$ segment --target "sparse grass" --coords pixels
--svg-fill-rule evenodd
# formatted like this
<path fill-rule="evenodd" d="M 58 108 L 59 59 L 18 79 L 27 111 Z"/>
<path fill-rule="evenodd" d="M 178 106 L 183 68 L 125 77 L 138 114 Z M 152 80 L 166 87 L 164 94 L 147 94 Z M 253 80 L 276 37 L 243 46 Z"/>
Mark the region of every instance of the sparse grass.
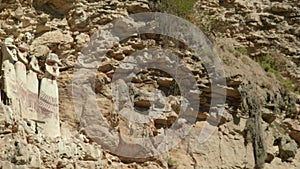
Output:
<path fill-rule="evenodd" d="M 224 32 L 228 27 L 229 23 L 224 22 L 214 17 L 210 16 L 210 14 L 205 14 L 202 16 L 193 9 L 196 4 L 197 0 L 161 0 L 155 9 L 162 12 L 166 12 L 183 18 L 187 20 L 195 25 L 201 29 L 204 33 L 210 37 L 216 33 L 220 32 Z"/>
<path fill-rule="evenodd" d="M 198 26 L 204 33 L 210 37 L 211 35 L 219 32 L 223 32 L 230 27 L 230 23 L 223 22 L 216 18 L 214 18 L 208 15 L 195 17 L 195 13 L 193 13 L 193 8 L 197 0 L 161 0 L 158 9 L 162 12 L 166 12 L 183 18 L 188 20 L 192 23 Z M 264 70 L 267 72 L 274 74 L 278 81 L 289 91 L 297 93 L 300 93 L 299 89 L 296 89 L 294 85 L 292 80 L 283 77 L 280 73 L 283 69 L 284 61 L 279 58 L 275 58 L 272 56 L 267 55 L 260 58 L 258 61 Z M 235 50 L 235 55 L 238 57 L 248 56 L 248 52 L 247 48 L 243 47 L 236 47 Z M 249 64 L 246 58 L 242 58 L 242 60 L 245 64 Z M 263 81 L 262 87 L 268 87 Z"/>
<path fill-rule="evenodd" d="M 192 23 L 202 30 L 205 34 L 211 38 L 218 36 L 225 32 L 230 26 L 230 24 L 228 22 L 224 21 L 219 18 L 216 18 L 216 16 L 212 16 L 208 14 L 195 13 L 191 15 L 190 15 L 188 19 Z"/>
<path fill-rule="evenodd" d="M 186 19 L 190 19 L 189 18 L 192 13 L 194 4 L 198 1 L 196 0 L 161 0 L 160 10 L 164 12 L 165 12 L 176 15 L 180 17 L 182 17 Z"/>
<path fill-rule="evenodd" d="M 280 73 L 281 70 L 284 70 L 283 65 L 284 67 L 284 64 L 276 60 L 276 58 L 266 55 L 268 56 L 262 56 L 259 60 L 259 62 L 263 69 L 267 72 L 274 74 L 276 78 L 288 91 L 293 92 L 299 94 L 300 94 L 300 91 L 297 89 L 295 87 L 292 80 L 287 78 L 284 78 Z"/>
<path fill-rule="evenodd" d="M 285 78 L 280 75 L 276 75 L 277 78 L 284 87 L 289 91 L 296 93 L 296 94 L 300 94 L 300 91 L 296 89 L 294 85 L 292 80 Z"/>
<path fill-rule="evenodd" d="M 170 169 L 174 169 L 178 168 L 178 163 L 171 158 L 169 158 L 168 161 L 168 166 Z"/>
<path fill-rule="evenodd" d="M 248 51 L 246 47 L 240 46 L 241 47 L 236 47 L 235 50 L 237 53 L 244 55 L 248 55 Z"/>
<path fill-rule="evenodd" d="M 247 56 L 245 55 L 241 55 L 240 57 L 242 62 L 247 65 L 251 65 L 251 61 L 250 63 L 251 59 Z"/>
<path fill-rule="evenodd" d="M 262 88 L 268 88 L 268 83 L 264 81 L 263 81 L 261 85 Z"/>
<path fill-rule="evenodd" d="M 259 61 L 260 64 L 265 71 L 268 72 L 274 73 L 275 75 L 278 74 L 279 70 L 280 72 L 280 66 L 273 57 L 266 55 L 268 56 L 262 56 Z"/>

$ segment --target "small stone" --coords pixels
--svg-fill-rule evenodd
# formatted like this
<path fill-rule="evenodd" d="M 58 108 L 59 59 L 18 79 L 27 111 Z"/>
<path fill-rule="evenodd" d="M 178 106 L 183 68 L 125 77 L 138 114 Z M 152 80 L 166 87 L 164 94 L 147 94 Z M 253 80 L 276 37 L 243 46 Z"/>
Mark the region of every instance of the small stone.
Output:
<path fill-rule="evenodd" d="M 172 78 L 163 77 L 159 77 L 157 80 L 157 83 L 161 86 L 166 87 L 170 87 L 173 83 L 174 85 L 174 79 Z"/>
<path fill-rule="evenodd" d="M 132 1 L 132 3 L 127 4 L 127 11 L 130 13 L 135 13 L 146 12 L 150 11 L 150 9 L 148 5 L 148 4 L 140 2 Z"/>
<path fill-rule="evenodd" d="M 291 159 L 289 158 L 294 158 L 297 152 L 297 146 L 296 142 L 289 137 L 290 136 L 283 136 L 279 138 L 279 154 L 280 158 L 284 161 L 287 161 Z"/>
<path fill-rule="evenodd" d="M 6 169 L 14 169 L 15 167 L 13 164 L 8 161 L 1 161 L 0 164 L 1 168 Z"/>
<path fill-rule="evenodd" d="M 289 5 L 277 2 L 278 3 L 273 3 L 272 8 L 271 6 L 271 11 L 275 13 L 288 13 L 293 12 L 293 7 Z"/>
<path fill-rule="evenodd" d="M 260 19 L 259 14 L 255 13 L 252 13 L 248 14 L 245 18 L 246 22 L 260 22 Z"/>
<path fill-rule="evenodd" d="M 114 66 L 110 63 L 106 62 L 108 63 L 103 63 L 100 67 L 99 65 L 98 71 L 105 73 L 106 73 L 114 69 Z"/>
<path fill-rule="evenodd" d="M 87 161 L 97 161 L 102 158 L 102 153 L 96 145 L 88 145 L 83 148 L 85 153 L 84 160 Z"/>
<path fill-rule="evenodd" d="M 288 127 L 290 131 L 289 132 L 290 137 L 293 139 L 300 145 L 300 125 L 296 123 L 298 122 L 296 121 L 294 121 L 290 119 L 285 119 L 283 123 Z"/>
<path fill-rule="evenodd" d="M 262 119 L 266 122 L 270 124 L 276 119 L 276 116 L 274 112 L 273 113 L 270 109 L 266 109 L 266 108 L 262 110 Z"/>

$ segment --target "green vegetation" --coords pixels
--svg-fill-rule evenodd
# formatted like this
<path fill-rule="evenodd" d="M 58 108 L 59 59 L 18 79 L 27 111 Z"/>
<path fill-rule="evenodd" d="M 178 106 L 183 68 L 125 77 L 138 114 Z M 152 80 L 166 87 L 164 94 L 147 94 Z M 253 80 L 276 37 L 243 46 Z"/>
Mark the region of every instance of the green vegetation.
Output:
<path fill-rule="evenodd" d="M 219 32 L 224 32 L 229 27 L 230 23 L 223 22 L 216 18 L 211 17 L 210 15 L 206 15 L 200 16 L 195 17 L 195 13 L 193 12 L 193 8 L 195 4 L 198 0 L 161 0 L 159 4 L 157 9 L 162 12 L 166 12 L 186 19 L 197 26 L 209 37 Z M 300 93 L 299 89 L 297 89 L 293 84 L 293 80 L 289 79 L 283 77 L 280 72 L 284 71 L 285 61 L 280 58 L 281 57 L 267 55 L 259 58 L 259 60 L 257 60 L 265 71 L 274 74 L 278 81 L 289 91 L 297 93 Z M 240 58 L 240 55 L 242 60 L 245 64 L 249 64 L 246 58 L 242 57 L 249 55 L 247 48 L 243 47 L 236 47 L 235 50 L 235 55 Z M 262 82 L 262 87 L 268 87 L 266 82 Z"/>
<path fill-rule="evenodd" d="M 277 78 L 281 83 L 287 90 L 295 93 L 300 94 L 300 91 L 296 89 L 295 88 L 293 84 L 293 81 L 289 79 L 285 78 L 280 75 L 276 75 Z"/>
<path fill-rule="evenodd" d="M 175 161 L 171 159 L 173 158 L 169 158 L 168 161 L 168 167 L 171 169 L 176 169 L 178 167 L 178 163 Z"/>
<path fill-rule="evenodd" d="M 287 90 L 291 92 L 298 93 L 299 95 L 300 91 L 298 89 L 297 90 L 293 84 L 293 82 L 291 79 L 285 78 L 280 74 L 280 71 L 284 70 L 283 65 L 284 67 L 284 63 L 283 63 L 277 58 L 270 56 L 266 55 L 268 56 L 262 56 L 259 60 L 259 62 L 263 69 L 267 72 L 274 74 L 277 79 Z"/>
<path fill-rule="evenodd" d="M 263 81 L 261 85 L 262 88 L 269 88 L 268 83 L 264 81 Z"/>
<path fill-rule="evenodd" d="M 163 12 L 165 12 L 176 15 L 182 17 L 186 19 L 190 19 L 189 18 L 193 12 L 193 7 L 197 0 L 161 0 L 160 10 Z"/>
<path fill-rule="evenodd" d="M 240 57 L 243 63 L 247 65 L 248 65 L 252 64 L 250 62 L 251 59 L 246 55 L 241 55 Z"/>
<path fill-rule="evenodd" d="M 246 47 L 240 46 L 242 47 L 236 47 L 235 50 L 237 53 L 244 55 L 248 55 L 248 51 Z"/>
<path fill-rule="evenodd" d="M 209 36 L 209 37 L 213 35 L 217 32 L 223 32 L 227 29 L 229 24 L 221 21 L 218 19 L 210 16 L 210 14 L 204 14 L 202 17 L 200 13 L 195 13 L 194 9 L 193 8 L 198 0 L 162 0 L 157 4 L 156 5 L 155 10 L 161 11 L 162 12 L 166 12 L 183 18 L 187 20 L 200 28 L 205 34 Z"/>
<path fill-rule="evenodd" d="M 266 72 L 270 72 L 275 74 L 276 76 L 280 70 L 280 66 L 273 57 L 269 56 L 262 56 L 259 60 L 259 62 L 262 67 Z"/>
<path fill-rule="evenodd" d="M 211 36 L 216 36 L 220 33 L 224 33 L 230 26 L 231 25 L 227 22 L 223 21 L 219 18 L 217 18 L 213 17 L 208 14 L 197 17 L 192 17 L 192 18 L 191 22 L 199 27 L 206 35 Z"/>

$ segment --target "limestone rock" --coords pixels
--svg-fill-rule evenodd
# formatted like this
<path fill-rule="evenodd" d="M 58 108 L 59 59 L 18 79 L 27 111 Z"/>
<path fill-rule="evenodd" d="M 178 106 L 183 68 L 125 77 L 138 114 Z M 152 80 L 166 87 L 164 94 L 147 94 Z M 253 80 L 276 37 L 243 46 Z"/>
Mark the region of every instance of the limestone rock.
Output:
<path fill-rule="evenodd" d="M 97 161 L 101 159 L 102 157 L 102 153 L 99 149 L 100 146 L 94 145 L 89 145 L 85 147 L 84 148 L 85 154 L 83 158 L 86 161 Z"/>
<path fill-rule="evenodd" d="M 74 41 L 72 37 L 69 33 L 64 33 L 64 32 L 60 30 L 55 30 L 57 31 L 50 31 L 45 33 L 39 37 L 33 40 L 31 47 L 32 48 L 38 51 L 42 51 L 40 52 L 36 52 L 39 53 L 44 54 L 48 50 L 45 46 L 52 48 L 52 51 L 55 53 L 59 54 L 63 52 L 63 50 L 69 49 L 72 47 L 70 46 Z M 42 44 L 43 46 L 43 50 L 39 49 Z M 43 55 L 45 57 L 49 55 Z M 41 58 L 44 59 L 46 58 Z"/>
<path fill-rule="evenodd" d="M 271 9 L 272 12 L 277 13 L 288 13 L 293 12 L 293 8 L 292 6 L 280 3 L 273 3 Z"/>
<path fill-rule="evenodd" d="M 47 1 L 41 0 L 33 0 L 33 5 L 37 8 L 53 14 L 58 14 L 63 15 L 65 14 L 73 7 L 75 0 L 66 0 L 62 1 L 56 0 L 45 0 Z"/>
<path fill-rule="evenodd" d="M 280 138 L 279 139 L 279 154 L 280 158 L 284 161 L 291 161 L 292 158 L 294 158 L 297 152 L 297 145 L 295 141 L 293 140 L 288 136 L 284 136 Z"/>
<path fill-rule="evenodd" d="M 32 50 L 32 51 L 37 58 L 44 58 L 50 53 L 50 49 L 45 45 L 39 45 L 35 46 L 31 48 Z"/>
<path fill-rule="evenodd" d="M 133 1 L 126 6 L 129 13 L 137 13 L 144 12 L 148 12 L 150 9 L 147 3 L 147 1 L 144 1 L 140 0 L 136 2 Z"/>
<path fill-rule="evenodd" d="M 81 33 L 80 34 L 76 36 L 75 41 L 77 45 L 76 46 L 78 50 L 84 47 L 85 47 L 85 46 L 88 42 L 90 39 L 90 38 L 87 34 Z"/>
<path fill-rule="evenodd" d="M 89 21 L 89 17 L 87 13 L 85 8 L 81 6 L 78 6 L 69 12 L 70 17 L 69 18 L 68 22 L 72 29 L 84 31 L 85 30 L 89 30 L 90 28 Z"/>
<path fill-rule="evenodd" d="M 272 123 L 276 118 L 276 116 L 271 110 L 267 109 L 263 109 L 262 112 L 262 116 L 263 120 L 267 122 L 268 123 Z"/>
<path fill-rule="evenodd" d="M 157 80 L 157 83 L 161 86 L 166 87 L 170 87 L 174 82 L 175 81 L 171 78 L 161 77 Z"/>
<path fill-rule="evenodd" d="M 289 134 L 291 138 L 295 140 L 299 145 L 300 141 L 300 125 L 298 124 L 297 123 L 297 122 L 290 119 L 286 119 L 284 122 L 285 126 L 286 124 L 289 130 Z"/>

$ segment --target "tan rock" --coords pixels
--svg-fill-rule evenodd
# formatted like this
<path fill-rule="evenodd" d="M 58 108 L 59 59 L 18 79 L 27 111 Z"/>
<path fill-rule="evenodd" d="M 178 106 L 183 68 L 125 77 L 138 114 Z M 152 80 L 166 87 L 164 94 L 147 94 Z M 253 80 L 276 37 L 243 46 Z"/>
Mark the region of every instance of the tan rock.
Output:
<path fill-rule="evenodd" d="M 113 67 L 115 66 L 111 64 L 113 63 L 111 63 L 108 61 L 103 63 L 99 66 L 98 71 L 105 73 L 106 73 L 116 68 Z"/>
<path fill-rule="evenodd" d="M 58 14 L 62 15 L 65 14 L 73 7 L 75 0 L 68 0 L 64 1 L 54 0 L 36 0 L 38 1 L 33 1 L 33 5 L 37 7 L 46 11 L 47 12 L 51 12 L 52 9 L 52 13 L 55 14 L 55 13 Z"/>
<path fill-rule="evenodd" d="M 90 28 L 89 22 L 89 18 L 88 14 L 84 8 L 85 7 L 79 6 L 74 9 L 70 11 L 69 15 L 70 15 L 68 22 L 72 29 L 83 31 L 89 30 Z"/>
<path fill-rule="evenodd" d="M 1 161 L 1 165 L 0 166 L 3 168 L 9 169 L 13 169 L 14 167 L 14 166 L 11 162 L 7 161 Z"/>
<path fill-rule="evenodd" d="M 86 97 L 86 101 L 87 101 L 85 105 L 82 105 L 82 112 L 80 116 L 80 122 L 81 126 L 88 137 L 94 141 L 99 144 L 105 149 L 114 152 L 116 148 L 119 143 L 119 137 L 116 131 L 112 130 L 110 129 L 112 129 L 109 125 L 109 124 L 102 114 L 97 108 L 97 103 L 95 102 L 95 98 L 94 98 L 90 95 Z"/>
<path fill-rule="evenodd" d="M 68 34 L 64 34 L 61 30 L 57 30 L 55 31 L 47 32 L 45 33 L 41 36 L 37 38 L 33 41 L 32 45 L 38 45 L 47 44 L 51 43 L 56 44 L 70 43 L 73 42 L 73 38 Z"/>
<path fill-rule="evenodd" d="M 289 5 L 277 2 L 278 3 L 273 3 L 271 9 L 272 12 L 277 13 L 288 13 L 293 12 L 293 7 Z"/>
<path fill-rule="evenodd" d="M 37 147 L 33 146 L 32 145 L 31 153 L 32 153 L 31 155 L 30 162 L 28 166 L 34 168 L 41 168 L 42 166 L 42 161 L 40 151 Z"/>
<path fill-rule="evenodd" d="M 76 36 L 75 40 L 77 45 L 75 46 L 79 48 L 77 49 L 80 49 L 86 45 L 87 45 L 87 44 L 90 39 L 90 38 L 87 34 L 81 33 L 80 34 Z"/>
<path fill-rule="evenodd" d="M 157 83 L 161 86 L 166 87 L 170 87 L 173 83 L 174 85 L 174 79 L 172 78 L 160 77 L 159 79 L 158 77 Z"/>
<path fill-rule="evenodd" d="M 50 49 L 45 45 L 38 45 L 36 46 L 32 46 L 31 51 L 32 49 L 33 54 L 38 58 L 46 58 L 46 56 L 50 53 Z"/>
<path fill-rule="evenodd" d="M 135 13 L 146 12 L 150 11 L 150 9 L 147 3 L 145 3 L 142 1 L 138 1 L 136 2 L 134 1 L 128 4 L 126 4 L 127 10 L 130 13 Z"/>
<path fill-rule="evenodd" d="M 102 152 L 99 150 L 100 146 L 96 144 L 97 145 L 93 144 L 95 145 L 88 145 L 83 148 L 83 151 L 85 151 L 85 153 L 84 157 L 83 157 L 85 161 L 97 161 L 101 159 L 102 157 Z"/>
<path fill-rule="evenodd" d="M 203 168 L 218 167 L 222 166 L 226 167 L 238 165 L 243 165 L 249 168 L 254 168 L 254 159 L 252 151 L 252 145 L 250 144 L 244 147 L 244 142 L 243 137 L 235 137 L 231 135 L 234 133 L 223 134 L 216 132 L 217 128 L 204 121 L 202 122 L 197 122 L 195 127 L 189 132 L 191 133 L 189 137 L 188 150 L 193 154 L 192 158 L 193 157 L 196 163 L 196 168 Z M 232 126 L 233 128 L 234 124 L 230 124 Z M 207 137 L 206 139 L 200 137 Z M 205 129 L 207 131 L 201 131 Z M 209 134 L 211 135 L 206 135 L 205 133 Z M 208 131 L 212 130 L 211 133 Z M 199 142 L 202 140 L 203 142 Z M 223 125 L 226 126 L 226 124 Z"/>
<path fill-rule="evenodd" d="M 279 157 L 284 161 L 292 161 L 292 160 L 295 156 L 297 152 L 297 146 L 296 142 L 289 137 L 288 136 L 284 136 L 279 138 Z"/>
<path fill-rule="evenodd" d="M 245 18 L 246 22 L 255 22 L 260 23 L 260 18 L 258 13 L 252 13 L 248 14 Z"/>
<path fill-rule="evenodd" d="M 290 131 L 289 132 L 290 137 L 295 140 L 299 145 L 300 143 L 300 125 L 297 123 L 298 122 L 290 119 L 286 119 L 285 121 L 284 119 L 284 124 L 288 126 L 286 127 L 288 127 Z"/>
<path fill-rule="evenodd" d="M 52 52 L 58 53 L 62 53 L 66 50 L 68 49 L 70 50 L 71 49 L 71 45 L 74 41 L 72 36 L 71 36 L 69 32 L 66 33 L 60 30 L 57 30 L 53 31 L 47 32 L 38 37 L 39 38 L 34 39 L 31 45 L 31 48 L 35 51 L 40 51 L 36 53 L 42 53 L 44 57 L 44 58 L 41 59 L 46 59 L 47 54 L 43 54 L 46 52 L 47 52 L 47 48 L 46 48 L 43 46 L 43 49 L 39 49 L 40 47 L 41 46 L 44 45 L 48 47 L 49 48 L 51 48 Z"/>

